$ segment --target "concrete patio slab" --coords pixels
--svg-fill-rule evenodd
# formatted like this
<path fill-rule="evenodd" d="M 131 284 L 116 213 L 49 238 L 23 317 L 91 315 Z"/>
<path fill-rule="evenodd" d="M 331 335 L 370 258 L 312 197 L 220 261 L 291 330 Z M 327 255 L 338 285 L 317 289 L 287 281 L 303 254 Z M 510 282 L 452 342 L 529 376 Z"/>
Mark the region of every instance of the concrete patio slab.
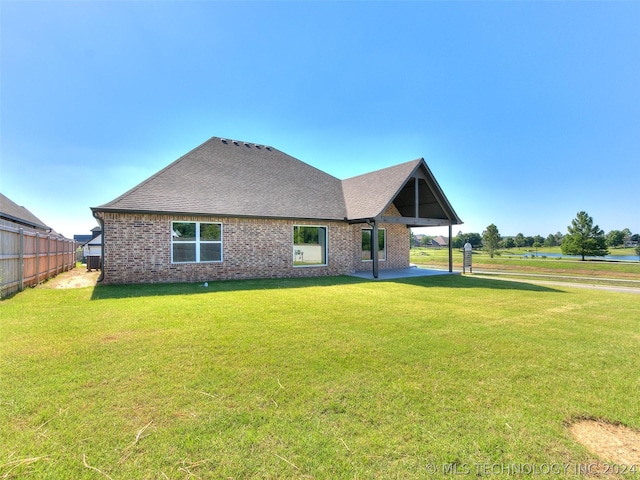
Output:
<path fill-rule="evenodd" d="M 447 270 L 441 270 L 421 268 L 416 266 L 410 266 L 412 267 L 400 269 L 379 270 L 378 279 L 374 279 L 372 271 L 359 271 L 349 275 L 351 276 L 364 279 L 379 280 L 384 280 L 405 278 L 442 275 L 460 275 L 460 272 L 450 272 Z"/>

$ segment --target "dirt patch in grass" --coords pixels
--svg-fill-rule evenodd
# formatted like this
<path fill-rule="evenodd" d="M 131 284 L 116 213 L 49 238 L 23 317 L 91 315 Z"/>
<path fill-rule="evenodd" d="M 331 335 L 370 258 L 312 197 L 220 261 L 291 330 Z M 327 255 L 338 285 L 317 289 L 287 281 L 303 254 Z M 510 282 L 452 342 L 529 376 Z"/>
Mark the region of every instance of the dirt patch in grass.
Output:
<path fill-rule="evenodd" d="M 624 426 L 611 424 L 600 421 L 590 420 L 582 420 L 570 425 L 569 430 L 576 440 L 585 446 L 602 460 L 620 465 L 624 465 L 628 466 L 637 465 L 640 469 L 640 432 Z"/>
<path fill-rule="evenodd" d="M 91 271 L 87 271 L 86 267 L 81 266 L 60 274 L 53 278 L 39 285 L 39 288 L 60 289 L 79 288 L 95 286 L 97 282 L 100 272 L 95 270 Z"/>

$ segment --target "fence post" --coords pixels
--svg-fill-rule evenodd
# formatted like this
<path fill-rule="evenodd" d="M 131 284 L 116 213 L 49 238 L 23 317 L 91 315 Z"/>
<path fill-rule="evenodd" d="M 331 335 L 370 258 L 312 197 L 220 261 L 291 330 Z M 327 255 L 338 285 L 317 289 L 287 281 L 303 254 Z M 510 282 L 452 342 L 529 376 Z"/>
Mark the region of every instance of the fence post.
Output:
<path fill-rule="evenodd" d="M 51 261 L 51 236 L 49 233 L 47 236 L 47 273 L 46 277 L 48 281 L 50 279 L 50 275 L 51 267 L 50 265 Z"/>
<path fill-rule="evenodd" d="M 36 280 L 35 284 L 38 285 L 39 283 L 40 278 L 39 257 L 39 234 L 40 233 L 36 232 L 35 237 L 36 246 L 35 248 L 36 260 L 35 264 L 36 266 L 35 271 L 36 269 Z"/>
<path fill-rule="evenodd" d="M 73 256 L 72 241 L 70 240 L 65 240 L 65 241 L 67 252 L 66 256 L 67 270 L 68 271 L 72 269 L 73 264 L 72 259 L 73 261 Z"/>
<path fill-rule="evenodd" d="M 24 231 L 21 227 L 19 230 L 19 291 L 24 291 Z"/>
<path fill-rule="evenodd" d="M 59 245 L 60 241 L 59 238 L 56 238 L 56 275 L 57 275 L 62 271 L 58 269 L 61 267 L 60 266 L 60 262 Z"/>

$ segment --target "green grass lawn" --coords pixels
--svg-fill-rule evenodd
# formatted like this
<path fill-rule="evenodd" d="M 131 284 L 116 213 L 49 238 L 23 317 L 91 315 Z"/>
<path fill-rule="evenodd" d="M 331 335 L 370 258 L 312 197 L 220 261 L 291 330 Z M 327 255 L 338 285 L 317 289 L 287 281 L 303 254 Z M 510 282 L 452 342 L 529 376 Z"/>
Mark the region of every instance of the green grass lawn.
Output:
<path fill-rule="evenodd" d="M 544 253 L 540 252 L 536 258 L 531 257 L 532 253 L 523 248 L 519 251 L 515 249 L 501 252 L 492 259 L 487 253 L 480 251 L 474 251 L 472 259 L 474 269 L 509 271 L 524 273 L 539 273 L 553 275 L 565 275 L 591 277 L 598 277 L 614 279 L 640 280 L 640 262 L 627 262 L 568 259 L 567 258 L 549 257 L 543 258 Z M 448 249 L 442 248 L 424 248 L 420 247 L 411 249 L 410 259 L 412 263 L 427 267 L 446 268 L 448 264 Z M 453 254 L 454 270 L 462 270 L 463 255 L 461 251 L 454 249 Z M 512 257 L 508 254 L 529 254 L 530 258 Z M 555 247 L 555 253 L 559 253 L 559 247 Z"/>
<path fill-rule="evenodd" d="M 333 479 L 442 477 L 447 466 L 476 469 L 476 464 L 582 464 L 595 458 L 569 435 L 566 424 L 578 418 L 599 418 L 640 429 L 640 303 L 638 295 L 534 285 L 460 276 L 442 276 L 385 282 L 363 281 L 347 277 L 317 279 L 227 282 L 200 285 L 108 286 L 72 290 L 30 289 L 0 303 L 0 478 L 74 479 L 299 478 Z"/>

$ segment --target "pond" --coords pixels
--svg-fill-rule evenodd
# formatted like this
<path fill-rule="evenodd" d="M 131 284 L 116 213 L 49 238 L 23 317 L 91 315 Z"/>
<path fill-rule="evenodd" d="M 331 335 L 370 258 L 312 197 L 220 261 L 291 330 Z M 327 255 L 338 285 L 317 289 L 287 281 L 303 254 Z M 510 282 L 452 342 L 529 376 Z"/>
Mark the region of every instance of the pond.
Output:
<path fill-rule="evenodd" d="M 560 253 L 546 253 L 538 250 L 537 254 L 531 252 L 520 254 L 505 254 L 502 256 L 511 257 L 539 257 L 556 258 L 560 257 L 565 258 L 572 258 L 581 259 L 581 256 L 577 255 L 564 255 Z M 585 256 L 585 260 L 595 260 L 626 261 L 639 261 L 638 256 L 634 255 L 608 255 L 604 256 L 597 257 L 591 256 Z"/>

